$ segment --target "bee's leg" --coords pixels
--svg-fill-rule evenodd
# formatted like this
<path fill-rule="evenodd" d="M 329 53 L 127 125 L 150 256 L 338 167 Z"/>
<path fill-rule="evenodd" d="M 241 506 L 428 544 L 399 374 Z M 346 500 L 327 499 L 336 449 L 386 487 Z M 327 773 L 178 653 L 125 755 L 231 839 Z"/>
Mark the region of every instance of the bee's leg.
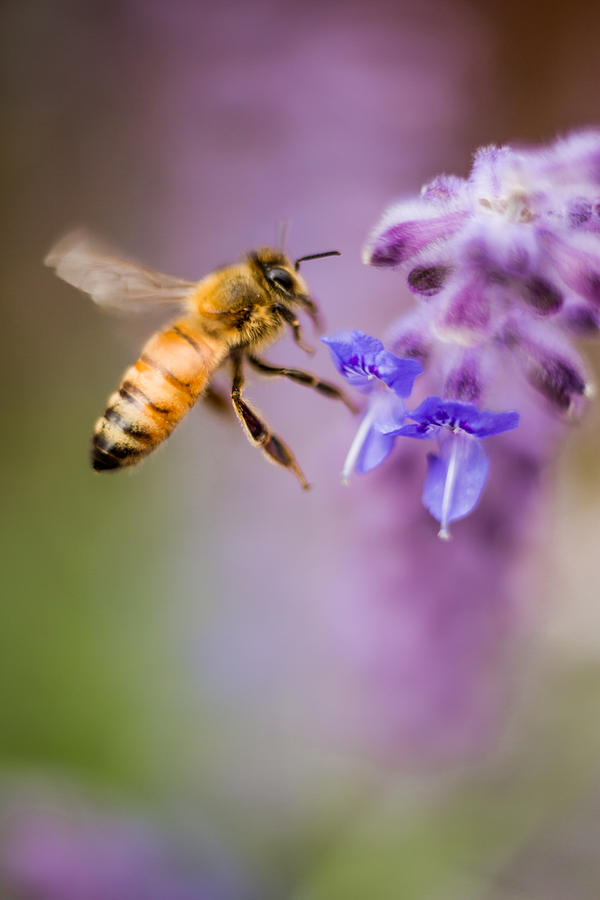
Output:
<path fill-rule="evenodd" d="M 263 361 L 252 355 L 248 355 L 248 359 L 251 365 L 263 374 L 275 376 L 282 376 L 301 384 L 306 385 L 329 397 L 341 400 L 353 413 L 357 413 L 358 409 L 341 389 L 329 382 L 319 379 L 316 375 L 297 369 L 284 367 L 274 366 Z"/>
<path fill-rule="evenodd" d="M 290 469 L 296 475 L 304 489 L 311 487 L 306 480 L 292 452 L 280 438 L 270 432 L 268 427 L 241 397 L 244 381 L 242 370 L 242 359 L 241 355 L 232 356 L 233 368 L 233 379 L 231 393 L 231 399 L 236 413 L 249 438 L 254 445 L 259 446 L 270 461 L 285 468 Z"/>
<path fill-rule="evenodd" d="M 205 390 L 202 396 L 202 399 L 212 410 L 221 415 L 230 413 L 231 409 L 227 395 L 209 385 Z"/>
<path fill-rule="evenodd" d="M 317 333 L 322 333 L 323 329 L 323 322 L 318 308 L 315 302 L 309 297 L 304 297 L 299 300 L 301 304 L 310 318 Z"/>
<path fill-rule="evenodd" d="M 292 330 L 294 340 L 300 348 L 309 354 L 314 355 L 315 351 L 312 347 L 304 343 L 302 333 L 300 322 L 294 313 L 288 308 L 278 304 L 274 308 L 288 324 Z"/>

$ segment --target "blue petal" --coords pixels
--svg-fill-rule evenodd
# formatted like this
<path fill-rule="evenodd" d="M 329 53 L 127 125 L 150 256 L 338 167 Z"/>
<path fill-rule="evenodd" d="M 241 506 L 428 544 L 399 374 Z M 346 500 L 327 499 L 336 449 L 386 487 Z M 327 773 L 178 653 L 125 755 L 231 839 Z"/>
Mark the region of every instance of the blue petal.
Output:
<path fill-rule="evenodd" d="M 406 415 L 406 410 L 404 402 L 394 393 L 382 389 L 371 394 L 371 402 L 373 406 L 372 424 L 381 434 L 388 435 L 396 434 L 403 425 Z"/>
<path fill-rule="evenodd" d="M 364 387 L 375 377 L 381 380 L 400 397 L 406 397 L 410 395 L 416 377 L 422 373 L 422 366 L 418 361 L 399 357 L 385 350 L 381 341 L 357 330 L 343 332 L 320 339 L 328 346 L 334 363 L 340 373 L 352 384 L 358 387 Z"/>
<path fill-rule="evenodd" d="M 333 361 L 340 374 L 353 385 L 359 387 L 365 386 L 373 378 L 376 359 L 379 353 L 384 350 L 382 342 L 358 330 L 337 333 L 320 339 L 328 346 Z"/>
<path fill-rule="evenodd" d="M 414 381 L 423 371 L 421 364 L 417 360 L 406 358 L 401 358 L 386 350 L 382 350 L 377 356 L 373 372 L 400 397 L 408 397 L 412 392 Z"/>
<path fill-rule="evenodd" d="M 495 413 L 485 410 L 480 412 L 477 419 L 473 420 L 469 429 L 472 434 L 480 438 L 486 437 L 516 428 L 519 424 L 519 414 L 515 411 L 508 411 Z"/>
<path fill-rule="evenodd" d="M 426 423 L 421 423 L 417 424 L 410 424 L 384 431 L 384 433 L 393 434 L 399 436 L 405 436 L 420 439 L 430 439 L 436 437 L 439 431 L 439 426 L 433 425 Z"/>
<path fill-rule="evenodd" d="M 342 482 L 347 483 L 353 471 L 363 473 L 369 471 L 382 462 L 390 453 L 395 440 L 393 435 L 386 433 L 387 428 L 396 429 L 402 425 L 405 415 L 405 407 L 402 400 L 383 387 L 370 393 L 368 406 L 350 447 L 342 469 Z"/>
<path fill-rule="evenodd" d="M 355 470 L 359 473 L 365 473 L 373 469 L 385 460 L 389 455 L 393 449 L 395 438 L 389 435 L 383 434 L 376 428 L 371 428 L 368 433 L 363 443 L 355 465 Z"/>
<path fill-rule="evenodd" d="M 408 417 L 423 425 L 445 425 L 449 423 L 450 419 L 446 407 L 447 403 L 437 396 L 429 396 L 414 411 L 407 413 Z"/>
<path fill-rule="evenodd" d="M 460 435 L 452 435 L 441 443 L 439 457 L 431 453 L 428 457 L 428 470 L 423 493 L 423 504 L 441 524 L 440 536 L 448 537 L 447 524 L 469 514 L 477 504 L 486 481 L 489 464 L 481 443 L 478 439 Z"/>
<path fill-rule="evenodd" d="M 435 395 L 425 399 L 417 409 L 412 412 L 407 413 L 407 417 L 412 419 L 422 426 L 437 426 L 460 431 L 481 438 L 516 428 L 519 423 L 519 413 L 512 411 L 508 411 L 496 413 L 486 410 L 480 411 L 472 404 L 454 400 L 443 400 Z M 414 437 L 425 436 L 404 430 L 399 433 Z"/>

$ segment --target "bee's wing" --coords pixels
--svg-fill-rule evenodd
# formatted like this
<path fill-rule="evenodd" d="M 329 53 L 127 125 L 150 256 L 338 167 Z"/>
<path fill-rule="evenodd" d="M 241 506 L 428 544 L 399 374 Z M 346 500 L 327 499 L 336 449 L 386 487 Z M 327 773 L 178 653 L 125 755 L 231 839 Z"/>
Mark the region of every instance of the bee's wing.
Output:
<path fill-rule="evenodd" d="M 85 232 L 78 231 L 66 235 L 50 251 L 44 260 L 45 264 L 55 269 L 57 275 L 70 284 L 89 294 L 96 303 L 104 308 L 132 311 L 146 310 L 151 302 L 182 302 L 194 287 L 195 283 L 157 272 L 118 258 Z"/>

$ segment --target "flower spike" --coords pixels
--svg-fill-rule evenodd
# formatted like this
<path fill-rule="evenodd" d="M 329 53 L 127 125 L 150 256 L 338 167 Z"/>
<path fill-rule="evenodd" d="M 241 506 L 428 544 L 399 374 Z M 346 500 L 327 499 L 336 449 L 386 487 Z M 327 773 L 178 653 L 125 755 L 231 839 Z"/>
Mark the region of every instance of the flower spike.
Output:
<path fill-rule="evenodd" d="M 566 420 L 580 414 L 593 391 L 582 360 L 570 342 L 570 335 L 596 335 L 600 330 L 600 130 L 592 129 L 572 134 L 543 149 L 486 145 L 475 153 L 469 178 L 440 174 L 423 187 L 418 197 L 392 204 L 369 237 L 363 257 L 366 264 L 400 270 L 420 310 L 404 317 L 392 327 L 390 349 L 420 361 L 424 370 L 421 383 L 430 395 L 411 414 L 403 407 L 415 377 L 402 359 L 362 332 L 345 332 L 326 340 L 339 371 L 351 383 L 369 394 L 367 410 L 343 467 L 346 479 L 352 470 L 367 471 L 387 458 L 397 436 L 437 440 L 438 451 L 430 455 L 422 502 L 440 522 L 440 537 L 448 538 L 450 523 L 467 515 L 478 504 L 490 467 L 481 441 L 517 426 L 520 414 L 512 409 L 497 413 L 481 408 L 487 403 L 519 409 L 533 427 L 533 404 L 540 403 L 540 414 Z"/>

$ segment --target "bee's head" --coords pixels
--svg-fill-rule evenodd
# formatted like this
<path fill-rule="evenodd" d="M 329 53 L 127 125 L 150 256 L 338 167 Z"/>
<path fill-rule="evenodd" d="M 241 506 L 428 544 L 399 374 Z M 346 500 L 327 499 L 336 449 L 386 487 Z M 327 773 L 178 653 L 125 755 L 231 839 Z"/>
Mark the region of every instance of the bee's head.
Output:
<path fill-rule="evenodd" d="M 283 305 L 287 305 L 299 302 L 302 303 L 309 295 L 306 283 L 291 260 L 281 251 L 267 247 L 263 247 L 249 255 L 249 260 L 254 267 L 268 292 L 275 300 Z"/>
<path fill-rule="evenodd" d="M 276 250 L 269 247 L 263 247 L 248 256 L 250 263 L 254 267 L 271 297 L 275 301 L 274 306 L 290 307 L 295 304 L 300 304 L 318 326 L 318 313 L 314 302 L 310 296 L 307 285 L 299 272 L 300 263 L 307 260 L 336 255 L 340 255 L 338 251 L 329 251 L 300 257 L 293 263 L 287 255 L 280 250 Z"/>
<path fill-rule="evenodd" d="M 244 327 L 239 330 L 239 340 L 245 344 L 265 339 L 268 335 L 275 336 L 279 330 L 282 323 L 287 323 L 291 328 L 296 342 L 304 349 L 313 352 L 303 342 L 301 336 L 301 328 L 296 311 L 298 307 L 308 314 L 317 329 L 322 329 L 317 306 L 310 296 L 306 283 L 298 271 L 300 262 L 320 256 L 337 255 L 337 251 L 302 257 L 293 263 L 283 251 L 267 247 L 262 247 L 247 255 L 246 259 L 256 290 L 256 298 L 252 304 L 244 303 L 243 311 L 248 314 L 242 323 Z"/>

